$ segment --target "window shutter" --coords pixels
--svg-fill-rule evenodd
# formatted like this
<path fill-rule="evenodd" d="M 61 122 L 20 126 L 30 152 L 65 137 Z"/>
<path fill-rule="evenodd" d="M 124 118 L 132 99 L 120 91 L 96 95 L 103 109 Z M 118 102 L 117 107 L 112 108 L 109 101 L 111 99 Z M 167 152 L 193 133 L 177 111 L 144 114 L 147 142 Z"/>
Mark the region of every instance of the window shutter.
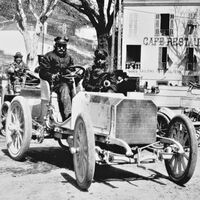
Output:
<path fill-rule="evenodd" d="M 163 69 L 162 66 L 162 47 L 159 47 L 159 51 L 158 54 L 159 52 L 158 57 L 158 71 L 162 70 Z"/>
<path fill-rule="evenodd" d="M 160 34 L 160 14 L 156 14 L 155 19 L 155 36 L 159 36 Z"/>
<path fill-rule="evenodd" d="M 174 14 L 170 14 L 169 21 L 169 35 L 172 36 L 174 35 Z"/>

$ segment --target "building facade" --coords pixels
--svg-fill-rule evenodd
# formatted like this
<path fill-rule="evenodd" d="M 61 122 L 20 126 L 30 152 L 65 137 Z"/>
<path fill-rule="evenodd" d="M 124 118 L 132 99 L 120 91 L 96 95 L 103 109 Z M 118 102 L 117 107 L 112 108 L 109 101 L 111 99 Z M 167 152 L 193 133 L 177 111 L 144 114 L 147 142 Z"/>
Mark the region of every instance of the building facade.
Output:
<path fill-rule="evenodd" d="M 200 72 L 200 2 L 196 1 L 179 1 L 160 1 L 156 0 L 152 1 L 144 1 L 124 0 L 123 11 L 123 26 L 122 49 L 122 69 L 127 72 L 130 77 L 139 77 L 141 85 L 148 83 L 150 86 L 159 84 L 184 85 L 190 80 L 197 81 L 199 80 Z"/>

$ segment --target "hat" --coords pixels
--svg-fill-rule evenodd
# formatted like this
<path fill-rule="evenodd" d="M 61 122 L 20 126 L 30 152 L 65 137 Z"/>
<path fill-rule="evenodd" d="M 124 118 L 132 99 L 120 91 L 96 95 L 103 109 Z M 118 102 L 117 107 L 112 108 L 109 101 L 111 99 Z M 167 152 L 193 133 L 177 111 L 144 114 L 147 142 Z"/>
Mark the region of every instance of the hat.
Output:
<path fill-rule="evenodd" d="M 57 36 L 54 40 L 56 44 L 67 44 L 67 43 L 69 40 L 69 38 L 63 37 L 58 36 L 58 38 Z"/>
<path fill-rule="evenodd" d="M 22 52 L 16 52 L 16 55 L 15 53 L 14 58 L 22 58 L 24 56 L 20 53 Z"/>
<path fill-rule="evenodd" d="M 108 55 L 106 51 L 102 49 L 100 51 L 99 49 L 95 51 L 94 54 L 97 60 L 98 59 L 106 59 L 106 58 Z"/>
<path fill-rule="evenodd" d="M 126 72 L 125 72 L 122 70 L 116 70 L 115 73 L 117 77 L 119 76 L 123 78 L 129 78 L 129 77 Z"/>

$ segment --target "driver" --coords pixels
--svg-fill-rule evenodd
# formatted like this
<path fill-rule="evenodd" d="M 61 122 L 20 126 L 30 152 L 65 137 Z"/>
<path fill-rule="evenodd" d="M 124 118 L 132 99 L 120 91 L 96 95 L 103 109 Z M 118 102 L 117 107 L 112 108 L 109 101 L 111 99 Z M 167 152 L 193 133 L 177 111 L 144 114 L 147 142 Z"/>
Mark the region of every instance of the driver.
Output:
<path fill-rule="evenodd" d="M 113 73 L 108 73 L 107 63 L 107 56 L 108 56 L 107 52 L 101 49 L 97 49 L 94 53 L 95 57 L 94 58 L 94 62 L 93 66 L 86 69 L 85 74 L 82 85 L 86 91 L 98 92 L 102 91 L 103 92 L 116 92 L 116 79 L 114 74 Z M 101 89 L 102 87 L 101 83 L 102 81 L 100 77 L 106 72 L 109 74 L 109 78 L 108 79 L 110 83 L 109 87 L 103 88 L 103 90 Z"/>
<path fill-rule="evenodd" d="M 14 90 L 14 86 L 15 82 L 17 84 L 21 84 L 25 81 L 25 76 L 27 71 L 29 71 L 29 70 L 28 66 L 24 63 L 22 59 L 23 57 L 23 56 L 20 52 L 16 52 L 16 54 L 14 56 L 14 61 L 10 66 L 7 71 L 11 84 L 11 88 L 12 86 L 11 90 L 13 91 Z M 17 83 L 16 82 L 17 80 Z"/>
<path fill-rule="evenodd" d="M 64 37 L 57 37 L 53 40 L 55 41 L 54 50 L 47 53 L 43 58 L 40 64 L 40 69 L 39 74 L 40 78 L 48 81 L 50 85 L 53 83 L 53 91 L 57 93 L 58 97 L 58 102 L 59 108 L 62 118 L 63 121 L 70 117 L 71 115 L 71 104 L 72 92 L 73 84 L 71 80 L 62 78 L 60 75 L 66 75 L 71 73 L 70 69 L 73 65 L 74 63 L 72 58 L 67 52 L 67 43 L 69 39 Z"/>

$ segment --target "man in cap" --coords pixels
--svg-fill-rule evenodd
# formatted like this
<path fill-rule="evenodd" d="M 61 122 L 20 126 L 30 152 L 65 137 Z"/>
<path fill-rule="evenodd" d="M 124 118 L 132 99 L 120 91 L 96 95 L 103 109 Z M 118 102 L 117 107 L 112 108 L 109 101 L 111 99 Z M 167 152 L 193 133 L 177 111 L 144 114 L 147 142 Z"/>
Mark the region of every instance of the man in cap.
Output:
<path fill-rule="evenodd" d="M 67 53 L 67 43 L 69 39 L 64 37 L 57 37 L 54 39 L 55 43 L 53 51 L 48 52 L 41 60 L 40 64 L 39 77 L 43 79 L 48 81 L 51 86 L 52 82 L 54 86 L 53 91 L 57 93 L 58 97 L 58 100 L 59 108 L 63 121 L 71 116 L 71 107 L 72 87 L 72 83 L 70 79 L 68 80 L 64 79 L 59 75 L 66 75 L 71 73 L 71 69 L 74 64 L 73 61 L 72 57 Z"/>
<path fill-rule="evenodd" d="M 107 57 L 108 55 L 106 51 L 101 49 L 97 49 L 94 53 L 94 64 L 90 67 L 86 69 L 85 75 L 82 84 L 86 91 L 100 92 L 116 92 L 116 79 L 114 74 L 110 72 L 108 72 L 107 61 Z M 104 81 L 103 76 L 105 73 L 107 74 L 105 79 L 108 80 L 109 84 L 108 85 L 104 87 L 102 84 L 102 81 Z"/>
<path fill-rule="evenodd" d="M 10 66 L 8 69 L 7 73 L 8 73 L 11 84 L 12 90 L 13 90 L 15 82 L 18 81 L 20 85 L 25 79 L 25 76 L 27 71 L 29 70 L 28 66 L 24 63 L 22 59 L 23 57 L 23 56 L 20 52 L 16 52 L 16 54 L 14 56 L 14 61 Z"/>

